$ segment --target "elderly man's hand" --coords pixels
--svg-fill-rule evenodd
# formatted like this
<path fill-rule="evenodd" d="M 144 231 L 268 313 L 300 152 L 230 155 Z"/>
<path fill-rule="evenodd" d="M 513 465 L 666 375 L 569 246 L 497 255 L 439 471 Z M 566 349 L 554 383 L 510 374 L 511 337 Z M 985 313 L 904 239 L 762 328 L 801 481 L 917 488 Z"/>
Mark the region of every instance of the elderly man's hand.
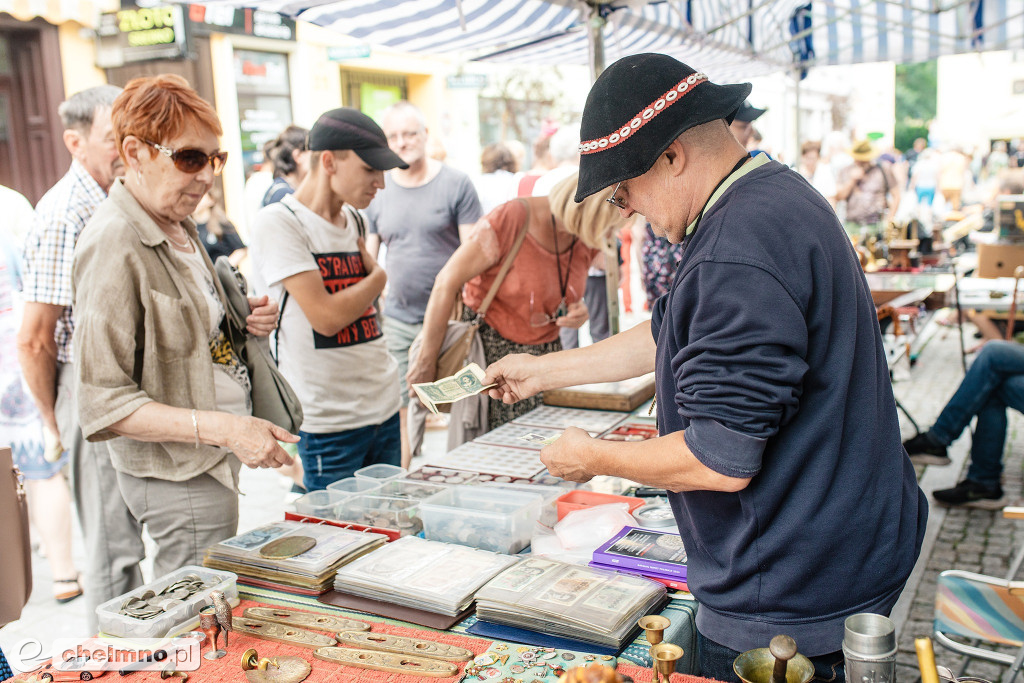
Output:
<path fill-rule="evenodd" d="M 268 421 L 253 417 L 238 417 L 230 423 L 229 432 L 226 436 L 224 445 L 236 455 L 242 463 L 254 469 L 263 467 L 274 468 L 292 464 L 294 459 L 277 442 L 295 443 L 299 441 L 299 437 L 290 433 Z"/>
<path fill-rule="evenodd" d="M 500 400 L 507 404 L 514 403 L 534 395 L 543 389 L 539 376 L 538 357 L 527 354 L 514 354 L 506 356 L 487 367 L 483 384 L 487 385 L 492 383 L 497 385 L 487 391 L 488 395 L 495 400 Z"/>
<path fill-rule="evenodd" d="M 277 327 L 279 308 L 277 302 L 271 299 L 266 295 L 256 298 L 248 298 L 251 312 L 246 320 L 248 333 L 258 336 L 268 336 Z"/>
<path fill-rule="evenodd" d="M 568 427 L 554 443 L 543 448 L 540 453 L 541 461 L 552 475 L 566 480 L 581 483 L 587 482 L 594 477 L 597 473 L 589 471 L 586 454 L 596 441 L 585 431 L 575 427 Z"/>

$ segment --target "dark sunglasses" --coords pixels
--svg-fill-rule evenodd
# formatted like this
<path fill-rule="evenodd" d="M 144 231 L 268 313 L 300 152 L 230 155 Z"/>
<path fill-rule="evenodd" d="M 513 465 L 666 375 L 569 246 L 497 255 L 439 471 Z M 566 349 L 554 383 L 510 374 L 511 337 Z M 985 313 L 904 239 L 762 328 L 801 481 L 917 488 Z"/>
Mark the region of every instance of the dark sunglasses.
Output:
<path fill-rule="evenodd" d="M 228 155 L 227 151 L 221 151 L 209 155 L 200 150 L 189 148 L 174 150 L 154 142 L 143 139 L 143 142 L 152 146 L 171 159 L 176 169 L 184 173 L 195 174 L 203 170 L 208 163 L 212 166 L 214 175 L 219 175 L 222 171 Z"/>

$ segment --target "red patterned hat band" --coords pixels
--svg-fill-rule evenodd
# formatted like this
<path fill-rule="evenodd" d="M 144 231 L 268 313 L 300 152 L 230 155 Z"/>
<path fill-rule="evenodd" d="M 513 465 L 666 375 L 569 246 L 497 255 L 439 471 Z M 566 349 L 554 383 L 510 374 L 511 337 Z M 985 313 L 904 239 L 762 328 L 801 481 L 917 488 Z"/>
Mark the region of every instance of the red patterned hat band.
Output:
<path fill-rule="evenodd" d="M 659 98 L 643 109 L 634 117 L 620 128 L 610 134 L 603 137 L 581 142 L 578 149 L 582 155 L 591 154 L 612 148 L 624 142 L 638 130 L 693 90 L 699 84 L 708 81 L 708 77 L 704 73 L 696 72 L 683 79 Z"/>

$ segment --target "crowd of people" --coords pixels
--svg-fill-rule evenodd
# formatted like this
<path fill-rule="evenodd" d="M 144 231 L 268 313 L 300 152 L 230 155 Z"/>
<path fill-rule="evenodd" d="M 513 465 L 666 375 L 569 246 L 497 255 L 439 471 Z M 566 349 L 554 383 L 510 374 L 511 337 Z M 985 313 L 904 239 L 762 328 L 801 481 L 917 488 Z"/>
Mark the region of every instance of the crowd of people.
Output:
<path fill-rule="evenodd" d="M 543 457 L 552 474 L 577 482 L 605 473 L 668 489 L 691 555 L 694 593 L 701 593 L 701 662 L 710 676 L 777 625 L 797 630 L 820 672 L 835 671 L 842 618 L 852 607 L 891 610 L 920 548 L 927 507 L 903 450 L 886 366 L 852 361 L 873 354 L 880 334 L 850 241 L 867 239 L 894 221 L 905 193 L 921 207 L 955 211 L 974 197 L 975 171 L 968 155 L 918 144 L 904 156 L 869 143 L 805 142 L 793 169 L 772 158 L 754 124 L 765 111 L 748 103 L 749 85 L 718 86 L 670 57 L 645 55 L 618 63 L 655 63 L 635 82 L 613 65 L 599 80 L 580 122 L 552 127 L 533 144 L 529 169 L 520 144 L 509 140 L 484 147 L 480 173 L 460 170 L 431 155 L 428 121 L 414 104 L 398 101 L 375 120 L 352 108 L 331 109 L 307 129 L 291 125 L 264 148 L 264 165 L 246 183 L 245 242 L 225 213 L 217 178 L 227 162 L 218 114 L 180 76 L 160 75 L 82 91 L 60 106 L 71 168 L 33 209 L 13 192 L 2 195 L 15 219 L 0 260 L 0 419 L 27 480 L 34 521 L 54 571 L 53 597 L 62 602 L 87 594 L 90 629 L 96 631 L 94 606 L 141 584 L 142 530 L 155 539 L 157 574 L 201 562 L 204 548 L 236 533 L 240 466 L 281 468 L 310 492 L 374 463 L 408 465 L 416 450 L 410 385 L 434 380 L 449 321 L 479 322 L 480 362 L 497 386 L 481 401 L 488 430 L 532 408 L 544 388 L 629 377 L 658 369 L 657 388 L 664 437 L 649 444 L 602 445 L 571 428 Z M 248 333 L 266 340 L 305 413 L 297 435 L 252 415 L 251 377 L 226 332 L 227 294 L 213 264 L 221 256 L 250 275 Z M 939 459 L 973 413 L 985 414 L 994 442 L 1005 428 L 1005 406 L 1019 406 L 1012 384 L 993 380 L 1009 352 L 992 345 L 965 394 L 914 447 Z M 606 275 L 624 227 L 631 234 L 653 320 L 582 350 L 577 330 L 589 320 L 592 340 L 609 338 Z M 990 501 L 998 490 L 998 455 L 976 454 L 969 477 Z M 88 558 L 82 581 L 70 557 L 71 504 L 77 509 Z M 872 570 L 836 578 L 839 544 L 870 561 Z M 813 550 L 788 556 L 789 524 L 812 524 Z M 649 104 L 672 112 L 645 118 L 627 143 L 615 127 Z M 1017 159 L 1016 148 L 995 145 L 982 166 L 996 176 Z M 828 426 L 850 420 L 877 426 L 871 438 L 846 438 Z M 779 563 L 755 597 L 742 586 L 764 562 Z M 767 617 L 755 624 L 737 615 L 754 601 Z M 842 524 L 854 511 L 865 525 L 855 534 Z M 725 572 L 714 571 L 715 556 L 735 559 Z"/>

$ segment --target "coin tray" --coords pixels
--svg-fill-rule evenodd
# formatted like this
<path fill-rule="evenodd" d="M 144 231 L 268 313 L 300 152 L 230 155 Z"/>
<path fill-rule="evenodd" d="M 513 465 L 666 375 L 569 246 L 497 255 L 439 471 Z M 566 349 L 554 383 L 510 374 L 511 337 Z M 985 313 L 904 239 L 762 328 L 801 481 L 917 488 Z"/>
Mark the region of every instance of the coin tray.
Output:
<path fill-rule="evenodd" d="M 529 545 L 534 525 L 540 515 L 543 497 L 539 490 L 535 493 L 496 487 L 472 486 L 453 486 L 420 503 L 420 515 L 423 521 L 424 535 L 429 540 L 460 544 L 495 552 L 514 554 Z"/>
<path fill-rule="evenodd" d="M 175 635 L 198 628 L 198 616 L 200 608 L 213 603 L 210 594 L 213 590 L 221 591 L 232 606 L 237 606 L 239 601 L 236 583 L 237 577 L 234 573 L 188 565 L 157 579 L 152 582 L 99 605 L 96 610 L 101 635 L 130 638 L 160 638 Z M 122 605 L 147 593 L 157 594 L 190 575 L 194 575 L 200 578 L 207 586 L 159 616 L 151 619 L 138 619 L 121 613 Z"/>
<path fill-rule="evenodd" d="M 429 497 L 436 493 L 444 490 L 447 486 L 426 482 L 420 482 L 405 480 L 394 480 L 386 483 L 373 493 L 377 495 L 389 497 L 405 498 L 413 500 L 421 500 Z"/>
<path fill-rule="evenodd" d="M 432 483 L 449 485 L 456 484 L 468 484 L 475 483 L 479 475 L 474 472 L 429 466 L 425 466 L 409 473 L 404 478 L 404 480 L 415 481 L 424 481 Z"/>
<path fill-rule="evenodd" d="M 463 444 L 443 456 L 431 456 L 430 465 L 454 468 L 527 479 L 541 472 L 545 468 L 537 451 L 521 448 L 510 448 L 506 446 L 495 446 L 475 441 Z"/>
<path fill-rule="evenodd" d="M 629 417 L 629 413 L 557 407 L 553 406 L 541 406 L 513 420 L 513 424 L 547 428 L 562 430 L 571 426 L 583 429 L 595 436 L 616 426 L 621 422 Z"/>
<path fill-rule="evenodd" d="M 543 448 L 544 444 L 524 440 L 522 437 L 532 433 L 545 438 L 556 437 L 560 436 L 562 430 L 507 423 L 477 437 L 476 442 L 539 451 Z"/>

